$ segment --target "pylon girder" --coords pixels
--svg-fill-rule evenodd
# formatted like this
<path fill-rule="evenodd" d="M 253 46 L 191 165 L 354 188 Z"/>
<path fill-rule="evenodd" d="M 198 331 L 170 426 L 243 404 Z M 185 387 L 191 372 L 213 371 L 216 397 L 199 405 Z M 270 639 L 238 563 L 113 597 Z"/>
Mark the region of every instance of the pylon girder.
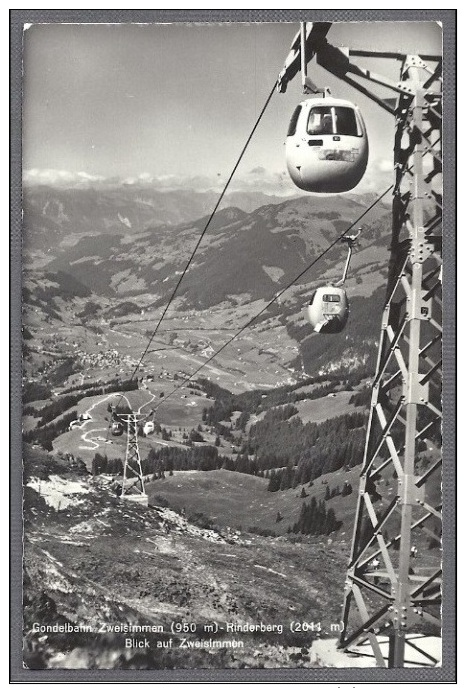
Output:
<path fill-rule="evenodd" d="M 412 537 L 440 542 L 440 534 L 429 525 L 441 522 L 441 508 L 436 502 L 435 480 L 441 466 L 441 458 L 435 456 L 441 410 L 441 237 L 435 234 L 441 227 L 442 196 L 433 186 L 442 176 L 441 144 L 440 67 L 428 68 L 424 61 L 415 56 L 406 56 L 401 68 L 401 81 L 409 82 L 400 95 L 395 111 L 396 121 L 394 157 L 395 167 L 391 253 L 386 301 L 380 334 L 378 358 L 367 430 L 352 547 L 345 589 L 340 646 L 352 651 L 369 644 L 379 666 L 403 666 L 405 644 L 419 650 L 419 666 L 424 658 L 434 665 L 436 661 L 428 652 L 416 647 L 406 636 L 410 628 L 419 628 L 425 621 L 439 626 L 440 583 L 441 567 L 417 571 L 411 550 Z M 390 499 L 377 492 L 376 481 L 390 476 L 391 469 L 396 477 L 397 493 Z M 433 439 L 434 453 L 426 454 L 419 463 L 419 441 Z M 389 652 L 385 657 L 380 648 L 388 642 Z M 436 549 L 429 561 L 439 556 Z"/>
<path fill-rule="evenodd" d="M 127 432 L 127 440 L 123 476 L 122 489 L 121 498 L 133 494 L 145 495 L 145 486 L 139 449 L 138 440 L 138 426 L 141 418 L 141 414 L 132 412 L 134 413 L 122 414 L 119 415 L 120 420 L 125 423 Z M 132 479 L 129 474 L 132 474 Z"/>

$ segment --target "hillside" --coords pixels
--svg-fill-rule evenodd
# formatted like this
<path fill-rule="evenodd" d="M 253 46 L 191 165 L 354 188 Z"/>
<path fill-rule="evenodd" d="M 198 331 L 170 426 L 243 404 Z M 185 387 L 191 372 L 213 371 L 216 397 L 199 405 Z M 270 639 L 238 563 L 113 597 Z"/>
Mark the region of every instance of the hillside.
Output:
<path fill-rule="evenodd" d="M 78 236 L 108 234 L 117 235 L 136 234 L 163 226 L 172 226 L 201 217 L 213 209 L 218 196 L 216 192 L 190 190 L 162 191 L 145 184 L 129 184 L 110 180 L 104 184 L 82 184 L 78 186 L 66 186 L 25 183 L 23 199 L 24 209 L 24 226 L 27 237 L 25 244 L 26 258 L 30 259 L 30 252 L 48 253 L 57 249 L 60 244 L 64 246 L 74 243 Z M 239 206 L 247 213 L 267 203 L 281 202 L 282 198 L 259 192 L 242 192 L 236 191 L 227 195 L 224 204 Z"/>
<path fill-rule="evenodd" d="M 332 200 L 332 212 L 325 212 L 322 200 L 303 198 L 265 206 L 248 214 L 232 207 L 218 212 L 181 287 L 180 296 L 184 296 L 186 306 L 200 309 L 213 306 L 234 295 L 249 294 L 250 300 L 269 298 L 297 274 L 367 207 L 347 198 Z M 176 280 L 175 274 L 189 257 L 190 251 L 206 222 L 207 217 L 195 222 L 180 224 L 174 227 L 159 227 L 157 231 L 133 232 L 129 235 L 106 231 L 94 237 L 84 237 L 62 251 L 48 266 L 50 270 L 61 270 L 88 284 L 98 294 L 114 295 L 151 293 L 158 299 L 171 291 Z M 387 237 L 389 227 L 387 210 L 383 205 L 372 210 L 370 221 L 361 239 L 361 251 L 370 246 L 379 246 L 381 250 L 360 260 L 359 271 L 384 261 L 383 236 Z M 336 246 L 320 264 L 318 274 L 322 273 L 344 260 L 345 251 Z"/>
<path fill-rule="evenodd" d="M 336 653 L 335 649 L 356 489 L 351 495 L 332 497 L 329 502 L 343 522 L 337 533 L 328 536 L 286 535 L 285 526 L 297 518 L 304 504 L 344 481 L 357 485 L 357 470 L 322 476 L 301 496 L 297 488 L 270 494 L 263 478 L 224 471 L 182 471 L 147 484 L 151 504 L 149 508 L 116 498 L 113 480 L 107 476 L 90 477 L 79 459 L 50 455 L 25 446 L 24 537 L 24 664 L 31 669 L 118 668 L 158 669 L 191 668 L 285 668 L 322 666 L 321 654 L 328 660 L 331 645 L 331 665 L 350 666 L 352 658 Z M 437 554 L 414 539 L 420 550 L 416 565 L 422 571 L 435 565 Z M 376 487 L 384 500 L 391 500 L 395 483 L 387 477 Z M 126 644 L 126 639 L 141 641 L 140 647 Z M 277 537 L 269 531 L 272 520 L 274 530 L 284 532 Z M 306 622 L 305 630 L 296 631 L 296 623 Z M 195 643 L 195 650 L 185 651 L 186 643 Z M 276 511 L 280 510 L 281 520 L 276 524 Z M 369 656 L 362 666 L 374 663 Z"/>
<path fill-rule="evenodd" d="M 222 470 L 205 472 L 191 471 L 175 471 L 173 476 L 148 484 L 147 488 L 150 504 L 166 504 L 178 511 L 183 509 L 189 519 L 201 519 L 201 514 L 217 528 L 223 529 L 228 527 L 246 533 L 254 532 L 273 535 L 285 535 L 298 519 L 303 502 L 308 504 L 314 495 L 318 499 L 323 499 L 327 484 L 331 490 L 337 486 L 342 487 L 346 480 L 353 486 L 353 493 L 347 497 L 340 497 L 330 500 L 329 505 L 335 509 L 344 525 L 330 537 L 346 544 L 353 524 L 359 472 L 358 468 L 348 472 L 327 474 L 317 479 L 312 487 L 306 486 L 307 498 L 301 498 L 302 486 L 283 491 L 271 492 L 267 490 L 268 480 L 254 476 Z M 281 518 L 277 523 L 277 512 L 280 512 Z"/>
<path fill-rule="evenodd" d="M 164 506 L 150 509 L 116 499 L 100 479 L 93 479 L 76 472 L 76 468 L 33 452 L 28 454 L 25 496 L 25 664 L 30 668 L 190 668 L 291 667 L 312 666 L 310 648 L 313 638 L 331 636 L 330 624 L 338 619 L 344 557 L 340 549 L 324 548 L 321 543 L 294 543 L 251 535 L 242 537 L 225 530 L 220 533 L 194 525 Z M 218 623 L 218 640 L 226 641 L 226 649 L 185 651 L 180 640 L 205 641 L 210 637 L 204 625 Z M 274 631 L 227 631 L 226 623 L 275 624 Z M 41 632 L 32 625 L 54 624 L 81 626 L 80 633 Z M 290 622 L 300 619 L 320 621 L 320 630 L 291 633 Z M 126 637 L 145 638 L 150 646 L 141 650 L 124 648 Z M 121 628 L 128 624 L 153 626 L 152 632 L 130 634 Z M 172 632 L 172 622 L 188 621 L 192 624 L 184 631 Z"/>

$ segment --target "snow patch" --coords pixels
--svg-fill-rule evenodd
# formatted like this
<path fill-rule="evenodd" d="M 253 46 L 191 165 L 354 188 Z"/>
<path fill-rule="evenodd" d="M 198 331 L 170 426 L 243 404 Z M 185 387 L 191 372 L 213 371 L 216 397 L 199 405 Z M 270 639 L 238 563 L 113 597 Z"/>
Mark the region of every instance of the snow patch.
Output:
<path fill-rule="evenodd" d="M 52 590 L 64 593 L 71 594 L 74 592 L 74 588 L 64 575 L 59 570 L 57 566 L 64 566 L 45 550 L 42 550 L 48 561 L 46 565 L 45 572 L 48 587 Z"/>
<path fill-rule="evenodd" d="M 279 282 L 281 278 L 282 278 L 284 274 L 284 270 L 279 267 L 273 266 L 269 266 L 263 265 L 262 268 L 266 274 L 270 277 L 271 280 L 275 282 Z"/>
<path fill-rule="evenodd" d="M 118 218 L 122 224 L 123 224 L 129 228 L 131 229 L 132 227 L 131 223 L 129 219 L 129 218 L 122 216 L 119 212 L 118 214 Z"/>
<path fill-rule="evenodd" d="M 348 653 L 337 649 L 337 639 L 315 639 L 310 649 L 310 661 L 317 661 L 326 667 L 339 667 L 343 668 L 362 667 L 377 667 L 375 656 L 359 656 L 355 653 Z M 407 636 L 410 642 L 421 650 L 437 660 L 435 666 L 441 666 L 441 637 L 423 636 L 411 634 Z M 410 645 L 406 645 L 405 652 L 405 666 L 418 666 L 419 661 L 429 666 L 435 665 L 429 662 L 423 654 Z M 381 635 L 378 640 L 383 657 L 388 659 L 389 638 Z M 366 655 L 373 654 L 369 641 L 364 641 L 360 651 Z"/>
<path fill-rule="evenodd" d="M 89 487 L 78 481 L 72 481 L 66 480 L 56 475 L 50 475 L 48 480 L 41 480 L 34 477 L 26 485 L 34 490 L 46 500 L 47 505 L 58 511 L 62 511 L 72 505 L 73 506 L 83 503 L 84 500 L 78 498 L 74 495 L 81 494 L 88 494 L 90 491 Z"/>
<path fill-rule="evenodd" d="M 200 537 L 221 544 L 225 544 L 225 540 L 216 532 L 212 530 L 199 528 L 188 522 L 186 518 L 178 514 L 169 508 L 156 506 L 155 508 L 162 517 L 165 523 L 179 530 L 195 537 Z"/>

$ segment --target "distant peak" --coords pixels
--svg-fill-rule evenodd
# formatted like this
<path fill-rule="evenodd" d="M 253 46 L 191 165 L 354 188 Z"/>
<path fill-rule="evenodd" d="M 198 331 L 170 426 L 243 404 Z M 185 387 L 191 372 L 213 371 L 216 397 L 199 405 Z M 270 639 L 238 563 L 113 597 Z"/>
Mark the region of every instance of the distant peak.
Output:
<path fill-rule="evenodd" d="M 216 215 L 230 221 L 235 221 L 240 220 L 246 217 L 247 213 L 239 208 L 234 206 L 230 206 L 219 211 L 217 211 Z"/>

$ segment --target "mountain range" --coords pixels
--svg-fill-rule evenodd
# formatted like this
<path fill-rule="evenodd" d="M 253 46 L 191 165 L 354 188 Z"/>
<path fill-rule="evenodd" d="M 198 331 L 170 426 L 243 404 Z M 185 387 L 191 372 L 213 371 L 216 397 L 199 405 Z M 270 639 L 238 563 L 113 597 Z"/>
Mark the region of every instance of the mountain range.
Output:
<path fill-rule="evenodd" d="M 213 207 L 212 199 L 196 193 L 154 191 L 145 196 L 133 189 L 98 192 L 91 190 L 36 188 L 24 193 L 24 247 L 27 252 L 37 248 L 48 254 L 48 269 L 63 270 L 100 292 L 116 295 L 144 292 L 149 289 L 167 291 L 172 285 L 160 286 L 171 273 L 183 267 L 207 221 L 206 206 Z M 281 288 L 293 273 L 297 273 L 366 209 L 367 198 L 338 197 L 334 198 L 304 197 L 287 200 L 266 197 L 258 192 L 228 199 L 230 206 L 217 211 L 184 282 L 182 292 L 187 294 L 192 305 L 201 306 L 203 288 L 199 284 L 209 282 L 219 301 L 226 295 L 250 291 L 253 298 L 267 296 L 271 289 Z M 381 204 L 372 211 L 361 241 L 363 247 L 379 242 L 387 227 L 387 207 Z M 338 250 L 326 257 L 327 265 L 338 259 Z M 194 219 L 174 221 L 174 216 L 195 215 Z"/>
<path fill-rule="evenodd" d="M 266 345 L 276 348 L 275 327 L 285 327 L 299 354 L 305 369 L 338 366 L 340 361 L 367 362 L 377 340 L 387 271 L 390 213 L 387 201 L 377 204 L 359 225 L 363 230 L 352 262 L 347 284 L 352 310 L 348 327 L 342 335 L 334 337 L 313 336 L 301 313 L 314 287 L 340 278 L 346 256 L 346 248 L 337 244 L 320 259 L 319 255 L 363 214 L 373 197 L 350 194 L 332 197 L 304 196 L 285 200 L 275 197 L 263 206 L 264 194 L 243 195 L 243 208 L 230 205 L 217 211 L 177 291 L 170 313 L 184 317 L 182 312 L 199 313 L 207 324 L 214 308 L 217 324 L 228 321 L 233 330 L 280 293 L 317 259 L 317 263 L 280 296 L 260 320 L 267 324 Z M 44 313 L 53 323 L 57 318 L 87 327 L 130 320 L 137 326 L 143 312 L 148 331 L 167 303 L 208 220 L 204 210 L 208 198 L 197 193 L 147 191 L 144 196 L 140 189 L 72 189 L 36 187 L 25 190 L 24 217 L 25 276 L 24 283 L 25 324 Z M 174 218 L 198 213 L 199 217 L 175 223 Z M 252 343 L 258 339 L 251 330 Z"/>
<path fill-rule="evenodd" d="M 97 235 L 104 233 L 123 235 L 129 232 L 135 234 L 160 227 L 177 225 L 203 216 L 212 211 L 220 194 L 214 191 L 174 190 L 159 190 L 150 186 L 137 184 L 62 187 L 39 184 L 31 185 L 25 184 L 23 192 L 24 230 L 26 258 L 31 251 L 48 252 L 63 242 L 73 241 L 80 235 Z M 231 191 L 222 205 L 234 205 L 248 213 L 263 205 L 283 202 L 283 197 L 255 191 Z"/>

